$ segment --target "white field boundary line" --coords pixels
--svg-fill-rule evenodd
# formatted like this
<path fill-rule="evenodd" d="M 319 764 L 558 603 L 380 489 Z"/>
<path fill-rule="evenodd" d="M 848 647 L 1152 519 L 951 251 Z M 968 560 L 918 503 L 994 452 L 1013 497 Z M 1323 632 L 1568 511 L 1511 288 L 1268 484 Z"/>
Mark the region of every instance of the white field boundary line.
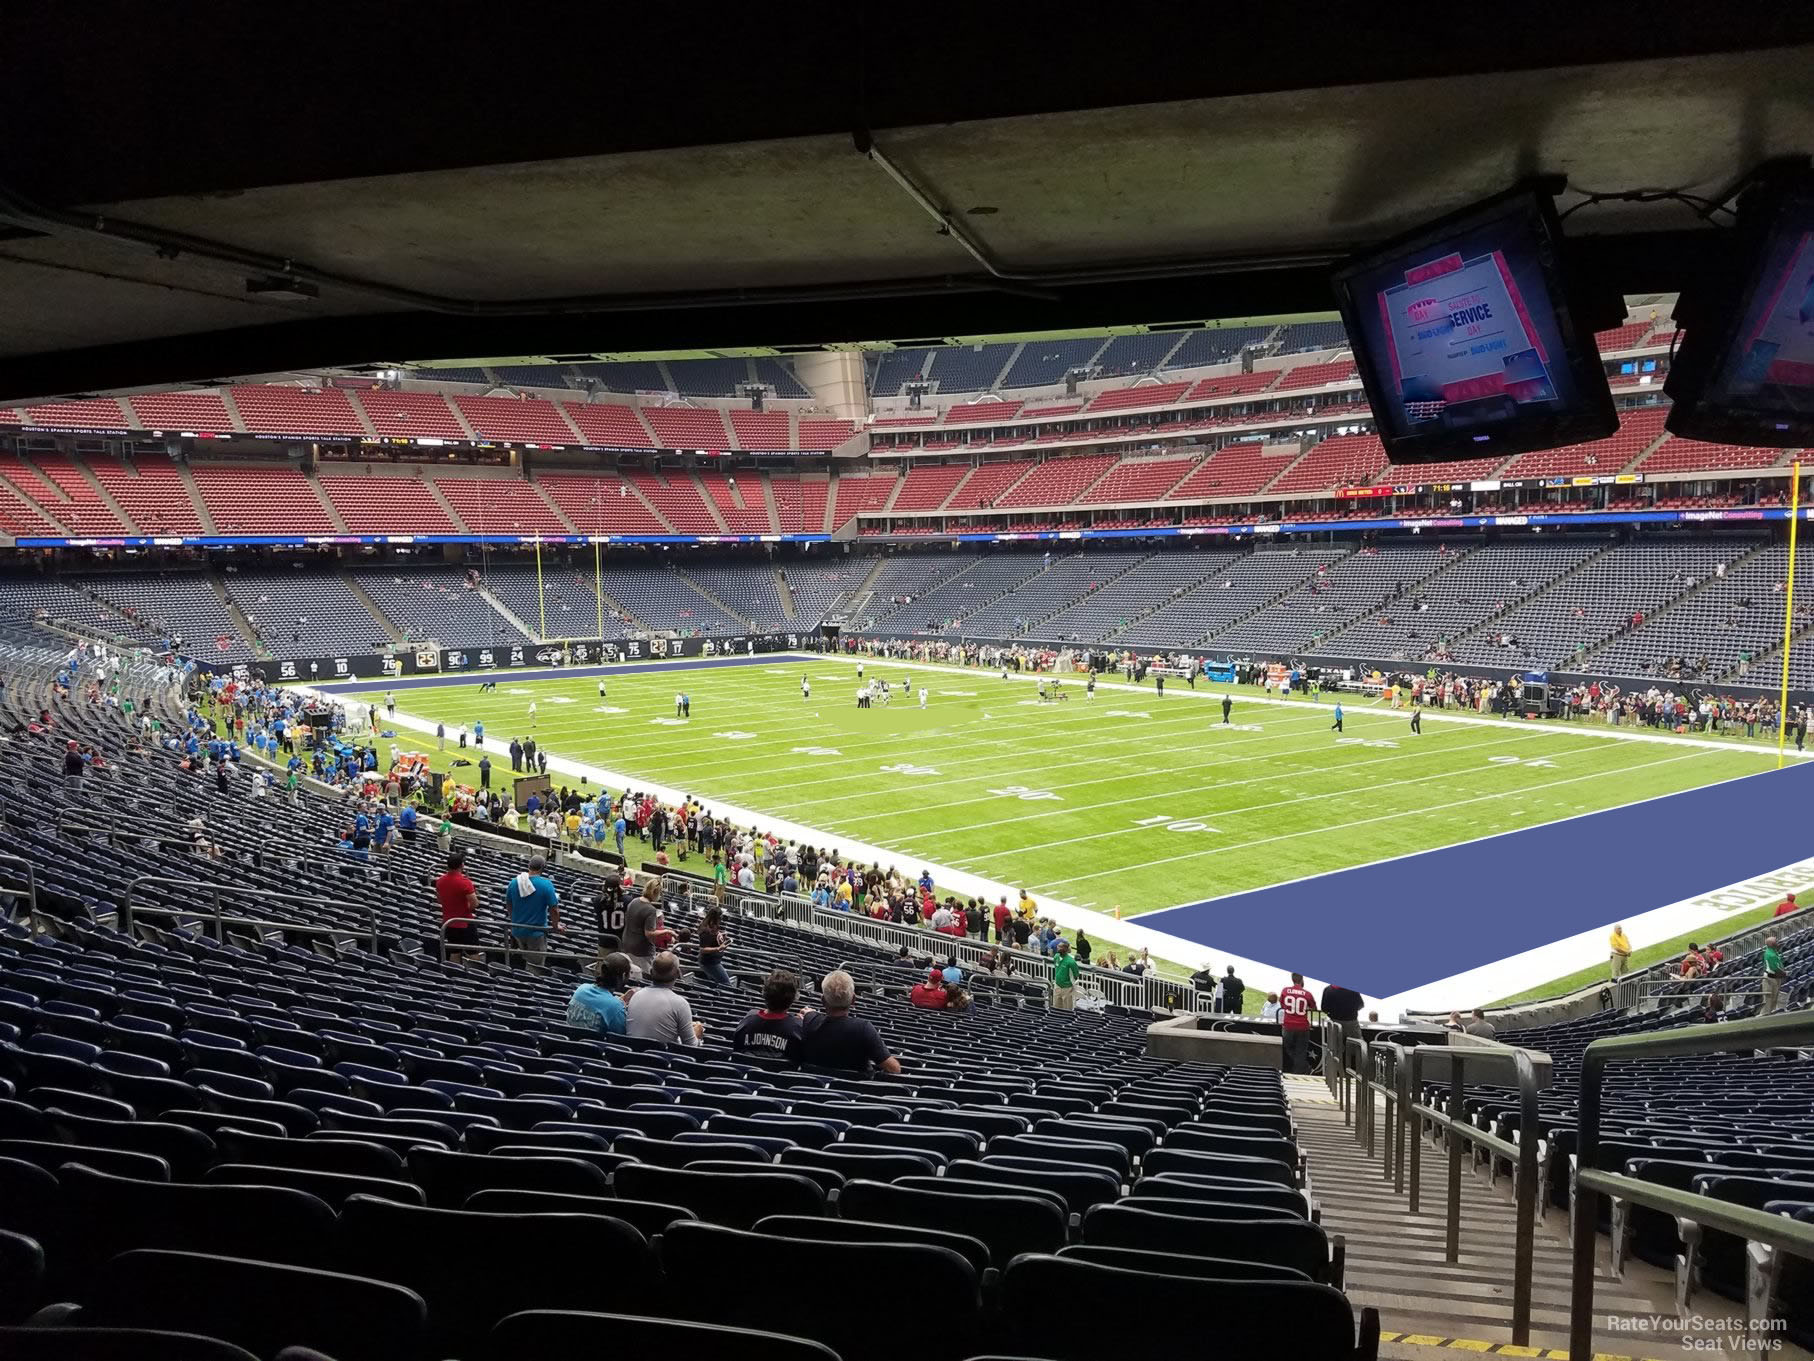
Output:
<path fill-rule="evenodd" d="M 1324 777 L 1345 771 L 1381 766 L 1400 760 L 1412 760 L 1432 754 L 1427 751 L 1401 751 L 1397 757 L 1370 757 L 1323 769 L 1313 769 L 1296 766 L 1268 775 L 1260 775 L 1244 780 L 1218 780 L 1213 784 L 1193 784 L 1182 789 L 1163 789 L 1124 798 L 1109 798 L 1098 804 L 1077 804 L 1071 808 L 1056 808 L 1038 813 L 1021 813 L 1019 817 L 997 818 L 991 822 L 968 822 L 959 831 L 980 831 L 986 827 L 1004 827 L 1017 822 L 1033 822 L 1039 818 L 1062 817 L 1067 813 L 1091 813 L 1102 808 L 1122 808 L 1128 804 L 1147 804 L 1161 798 L 1177 798 L 1196 793 L 1213 793 L 1222 789 L 1238 789 L 1249 784 L 1269 784 L 1275 780 L 1294 780 L 1305 775 Z M 1465 751 L 1533 739 L 1537 733 L 1524 733 L 1511 737 L 1490 737 L 1482 742 L 1466 742 L 1441 751 Z M 1234 817 L 1258 808 L 1279 808 L 1279 804 L 1251 804 L 1246 808 L 1227 809 L 1226 813 L 1206 813 L 1182 817 Z M 1356 789 L 1331 789 L 1319 795 L 1302 795 L 1302 800 L 1313 798 L 1332 798 L 1370 793 L 1370 788 Z M 1425 775 L 1419 778 L 1453 778 L 1479 771 L 1443 771 L 1438 775 Z M 963 804 L 986 801 L 979 798 L 966 798 L 958 804 L 931 804 L 930 808 L 957 808 Z M 1046 789 L 1075 789 L 1077 784 L 1050 784 Z M 1227 764 L 1242 764 L 1262 757 L 1242 757 Z M 853 818 L 853 822 L 870 822 L 876 814 Z M 1068 846 L 1069 841 L 1047 842 L 1047 846 Z M 1079 784 L 1101 784 L 1101 780 L 1079 780 Z M 1572 751 L 1559 751 L 1558 757 L 1577 754 Z M 990 795 L 989 802 L 1000 802 L 1000 798 Z M 1097 835 L 1119 835 L 1120 828 L 1114 833 L 1097 833 Z M 1406 784 L 1407 780 L 1393 780 L 1392 784 Z M 1302 802 L 1297 798 L 1289 798 L 1283 802 Z M 928 810 L 917 805 L 913 813 Z M 1139 827 L 1126 827 L 1126 831 L 1139 831 Z M 990 860 L 995 855 L 983 855 L 983 860 Z M 1069 840 L 1089 840 L 1084 837 L 1074 837 Z M 1039 849 L 1036 845 L 1020 849 Z M 1124 772 L 1115 778 L 1127 778 Z M 1391 786 L 1370 786 L 1381 789 Z"/>
<path fill-rule="evenodd" d="M 1119 949 L 1148 950 L 1157 957 L 1184 963 L 1210 959 L 1203 944 L 1060 900 L 1041 898 L 1040 912 L 1067 927 L 1086 931 L 1093 939 L 1112 941 Z M 702 800 L 715 816 L 727 816 L 740 825 L 761 827 L 789 841 L 836 849 L 857 861 L 884 865 L 905 863 L 905 857 L 886 849 L 714 799 Z M 620 771 L 550 754 L 549 772 L 590 780 L 596 787 L 642 790 L 670 803 L 689 796 L 680 789 Z M 991 902 L 1006 895 L 1012 903 L 1020 891 L 1019 885 L 991 879 L 936 861 L 914 859 L 911 864 L 930 871 L 941 889 L 966 897 L 974 896 Z M 1220 962 L 1234 964 L 1246 979 L 1277 977 L 1269 990 L 1282 986 L 1284 975 L 1272 964 L 1220 952 Z M 432 737 L 437 722 L 400 709 L 390 720 L 396 726 Z M 307 686 L 293 686 L 299 692 L 316 694 L 333 702 L 338 696 Z"/>
<path fill-rule="evenodd" d="M 1379 790 L 1476 778 L 1496 770 L 1508 774 L 1521 768 L 1515 766 L 1444 771 L 1370 784 L 1359 788 L 1300 795 L 1267 803 L 1243 805 L 1239 807 L 1183 814 L 1176 820 L 1231 819 L 1279 808 L 1331 799 L 1368 796 Z M 1151 827 L 1135 825 L 1020 847 L 1012 851 L 974 856 L 972 860 L 984 862 L 1010 855 L 1018 855 L 1115 836 L 1151 831 Z M 1095 805 L 1082 806 L 1073 811 L 1083 812 L 1170 796 L 1150 794 L 1137 799 L 1117 800 Z M 1472 743 L 1451 750 L 1469 750 L 1519 740 L 1515 738 L 1502 738 L 1480 743 Z M 1291 777 L 1280 775 L 1235 782 L 1212 788 L 1224 788 Z M 1515 797 L 1531 786 L 1515 786 L 1501 792 L 1504 797 Z M 963 829 L 967 831 L 998 824 L 982 823 Z M 1558 753 L 1558 759 L 1584 753 Z M 1621 767 L 1619 772 L 1595 772 L 1599 774 L 1621 773 L 1630 767 Z M 1011 822 L 1023 819 L 1004 819 Z"/>
<path fill-rule="evenodd" d="M 1623 924 L 1634 942 L 1664 940 L 1712 927 L 1738 913 L 1770 905 L 1787 892 L 1806 890 L 1814 880 L 1814 859 L 1804 859 L 1728 887 L 1638 913 L 1608 918 L 1604 923 L 1556 941 L 1382 999 L 1393 1012 L 1462 1010 L 1548 983 L 1592 965 L 1608 962 L 1608 937 L 1614 923 Z"/>
<path fill-rule="evenodd" d="M 1491 793 L 1424 807 L 1395 809 L 1388 813 L 1336 824 L 1329 824 L 1176 855 L 1146 862 L 1147 867 L 1183 862 L 1261 845 L 1274 844 L 1313 835 L 1322 835 L 1423 813 L 1437 812 L 1506 797 L 1506 791 L 1495 791 Z M 1703 752 L 1691 751 L 1679 755 L 1603 771 L 1589 773 L 1522 787 L 1522 793 L 1624 774 L 1633 769 L 1643 769 L 1698 758 Z M 1034 892 L 1089 881 L 1111 874 L 1126 872 L 1120 866 L 1111 869 L 1034 885 Z M 1454 844 L 1461 845 L 1474 844 L 1470 841 Z M 1409 854 L 1428 854 L 1429 850 Z M 1492 839 L 1475 837 L 1474 841 Z M 1408 855 L 1388 859 L 1405 859 Z M 1162 912 L 1177 909 L 1158 909 Z"/>

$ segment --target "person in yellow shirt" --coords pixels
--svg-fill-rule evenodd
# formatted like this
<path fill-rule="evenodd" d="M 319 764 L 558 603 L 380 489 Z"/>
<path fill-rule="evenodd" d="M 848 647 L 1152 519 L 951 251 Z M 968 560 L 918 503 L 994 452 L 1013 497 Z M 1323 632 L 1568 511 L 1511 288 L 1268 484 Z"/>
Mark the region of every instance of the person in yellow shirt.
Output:
<path fill-rule="evenodd" d="M 1023 889 L 1018 905 L 1018 916 L 1030 922 L 1034 921 L 1036 914 L 1036 904 L 1029 894 Z"/>
<path fill-rule="evenodd" d="M 1617 980 L 1626 973 L 1632 948 L 1621 924 L 1614 927 L 1609 938 L 1610 954 L 1610 974 L 1612 979 Z"/>

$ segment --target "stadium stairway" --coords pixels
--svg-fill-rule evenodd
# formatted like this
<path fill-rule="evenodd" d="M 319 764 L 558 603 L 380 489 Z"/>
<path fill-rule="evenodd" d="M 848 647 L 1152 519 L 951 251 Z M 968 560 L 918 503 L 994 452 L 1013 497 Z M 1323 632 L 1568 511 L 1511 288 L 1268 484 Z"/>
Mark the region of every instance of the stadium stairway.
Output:
<path fill-rule="evenodd" d="M 204 531 L 211 534 L 219 532 L 190 469 L 186 463 L 177 462 L 174 466 L 182 484 L 195 509 L 196 514 Z"/>
<path fill-rule="evenodd" d="M 497 613 L 526 638 L 540 640 L 541 635 L 537 628 L 517 616 L 504 603 L 488 586 L 480 585 L 477 592 Z"/>
<path fill-rule="evenodd" d="M 350 572 L 342 570 L 339 574 L 341 580 L 352 595 L 361 601 L 394 642 L 402 643 L 406 641 L 406 636 L 403 630 L 385 614 L 376 602 Z"/>
<path fill-rule="evenodd" d="M 789 621 L 798 620 L 798 612 L 795 597 L 784 571 L 776 568 L 773 573 L 778 594 L 784 614 Z"/>
<path fill-rule="evenodd" d="M 208 571 L 204 575 L 238 634 L 255 655 L 259 653 L 260 649 L 257 633 L 247 621 L 244 613 L 233 599 L 219 575 L 213 571 Z"/>
<path fill-rule="evenodd" d="M 453 504 L 441 490 L 432 477 L 422 478 L 420 485 L 425 488 L 447 517 L 450 523 L 454 525 L 459 533 L 471 533 L 470 529 L 462 519 Z"/>
<path fill-rule="evenodd" d="M 1423 1210 L 1413 1215 L 1406 1195 L 1395 1191 L 1379 1157 L 1368 1157 L 1321 1076 L 1287 1076 L 1285 1082 L 1297 1135 L 1326 1231 L 1343 1236 L 1346 1246 L 1345 1292 L 1357 1307 L 1372 1306 L 1380 1312 L 1382 1361 L 1433 1361 L 1445 1351 L 1556 1358 L 1567 1357 L 1570 1290 L 1570 1258 L 1565 1214 L 1551 1210 L 1535 1229 L 1530 1350 L 1512 1344 L 1512 1288 L 1516 1221 L 1509 1176 L 1489 1183 L 1484 1168 L 1463 1170 L 1460 1250 L 1456 1263 L 1445 1261 L 1446 1150 L 1434 1142 L 1425 1143 Z M 1674 1316 L 1674 1287 L 1668 1273 L 1628 1256 L 1622 1280 L 1606 1271 L 1606 1245 L 1602 1238 L 1596 1294 L 1596 1316 Z M 1654 1334 L 1617 1340 L 1599 1331 L 1602 1361 L 1670 1361 L 1704 1353 L 1677 1344 L 1680 1335 Z M 1725 1303 L 1705 1291 L 1695 1297 L 1697 1311 L 1718 1312 Z M 1388 1136 L 1381 1108 L 1375 1135 L 1381 1147 Z"/>
<path fill-rule="evenodd" d="M 675 569 L 674 576 L 680 584 L 703 598 L 718 609 L 735 619 L 742 621 L 747 627 L 753 627 L 752 620 L 708 589 L 696 579 L 684 572 Z"/>
<path fill-rule="evenodd" d="M 1647 626 L 1670 616 L 1683 605 L 1710 589 L 1723 579 L 1719 577 L 1706 577 L 1661 605 L 1647 612 L 1642 625 Z M 1773 546 L 1769 541 L 1762 541 L 1741 557 L 1726 564 L 1727 575 L 1737 572 Z M 1577 661 L 1576 666 L 1582 668 L 1602 651 L 1629 636 L 1625 631 L 1608 636 L 1592 647 Z M 1780 665 L 1781 650 L 1779 646 L 1767 654 Z M 1752 658 L 1751 667 L 1758 667 L 1765 658 Z"/>

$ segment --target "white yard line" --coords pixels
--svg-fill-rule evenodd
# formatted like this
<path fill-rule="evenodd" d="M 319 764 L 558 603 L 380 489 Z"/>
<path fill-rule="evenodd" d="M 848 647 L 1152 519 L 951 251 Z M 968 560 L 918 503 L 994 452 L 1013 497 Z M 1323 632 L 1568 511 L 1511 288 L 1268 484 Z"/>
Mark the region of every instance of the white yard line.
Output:
<path fill-rule="evenodd" d="M 1176 820 L 1217 818 L 1230 819 L 1277 808 L 1328 799 L 1371 796 L 1378 790 L 1472 778 L 1489 773 L 1489 769 L 1470 768 L 1465 770 L 1453 770 L 1369 784 L 1359 788 L 1300 795 L 1267 803 L 1249 804 L 1234 808 L 1180 814 Z M 1150 827 L 1131 824 L 1121 828 L 1018 847 L 1011 851 L 981 855 L 978 860 L 987 861 L 1110 837 L 1152 831 Z M 1070 811 L 1083 812 L 1170 797 L 1173 791 L 1162 794 L 1152 794 L 1079 807 Z M 1270 776 L 1206 787 L 1217 789 L 1292 777 L 1305 772 L 1293 771 Z M 1516 738 L 1498 738 L 1482 743 L 1472 743 L 1451 750 L 1466 750 L 1520 740 Z M 964 832 L 1000 824 L 981 823 L 967 826 Z M 1508 797 L 1522 792 L 1519 788 L 1501 792 Z M 1621 773 L 1630 767 L 1620 767 L 1619 771 L 1603 773 Z M 1559 758 L 1578 753 L 1557 753 Z M 1379 763 L 1370 761 L 1353 764 L 1368 765 Z M 1026 819 L 1004 819 L 1003 823 Z M 1380 760 L 1404 759 L 1399 757 Z"/>
<path fill-rule="evenodd" d="M 1440 811 L 1507 797 L 1507 791 L 1495 791 L 1491 793 L 1458 800 L 1452 800 L 1422 808 L 1398 808 L 1387 813 L 1341 823 L 1321 825 L 1272 836 L 1214 847 L 1144 862 L 1145 867 L 1175 863 L 1311 836 L 1318 836 L 1423 813 Z M 1631 770 L 1653 767 L 1696 758 L 1704 753 L 1690 751 L 1679 755 L 1641 763 L 1522 787 L 1521 793 L 1624 774 Z M 1034 885 L 1036 892 L 1126 872 L 1126 867 L 1119 866 L 1109 869 Z"/>
<path fill-rule="evenodd" d="M 1242 780 L 1225 780 L 1147 793 L 1125 798 L 1063 808 L 1053 808 L 990 821 L 966 823 L 961 830 L 971 831 L 1133 803 L 1139 803 L 1310 775 L 1325 775 L 1418 757 L 1428 753 L 1412 751 L 1389 757 L 1370 758 L 1317 769 L 1295 766 L 1275 773 Z M 1442 750 L 1465 750 L 1527 740 L 1539 734 L 1526 733 L 1510 737 L 1499 737 L 1447 747 Z M 1096 783 L 1125 780 L 1130 772 L 1125 768 L 1114 776 L 1065 784 L 1041 785 L 1048 791 L 1074 788 Z M 999 802 L 994 794 L 940 804 L 915 805 L 915 813 L 979 802 Z M 1269 754 L 1206 763 L 1206 769 L 1270 759 Z M 1277 753 L 1280 757 L 1330 749 L 1326 741 L 1315 746 Z M 858 821 L 872 820 L 888 814 L 859 815 Z M 1175 774 L 1189 774 L 1189 770 L 1173 768 Z"/>

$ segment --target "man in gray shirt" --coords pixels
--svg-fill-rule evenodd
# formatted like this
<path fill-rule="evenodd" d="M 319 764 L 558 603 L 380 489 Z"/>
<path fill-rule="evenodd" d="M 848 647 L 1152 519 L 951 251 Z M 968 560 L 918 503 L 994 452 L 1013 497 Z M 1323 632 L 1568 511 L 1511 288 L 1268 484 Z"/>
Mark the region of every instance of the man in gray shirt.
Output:
<path fill-rule="evenodd" d="M 643 894 L 631 901 L 624 912 L 620 949 L 636 963 L 639 972 L 647 975 L 655 950 L 648 937 L 661 915 L 660 879 L 651 879 L 645 886 Z"/>
<path fill-rule="evenodd" d="M 630 1037 L 692 1047 L 699 1046 L 704 1030 L 703 1024 L 693 1020 L 689 1003 L 673 986 L 679 975 L 678 959 L 670 951 L 655 955 L 649 974 L 650 984 L 638 990 L 631 996 L 628 1007 L 627 1033 Z"/>
<path fill-rule="evenodd" d="M 1470 1035 L 1482 1038 L 1493 1039 L 1496 1033 L 1496 1028 L 1491 1022 L 1487 1020 L 1482 1009 L 1477 1007 L 1473 1011 L 1470 1018 L 1463 1028 Z"/>

